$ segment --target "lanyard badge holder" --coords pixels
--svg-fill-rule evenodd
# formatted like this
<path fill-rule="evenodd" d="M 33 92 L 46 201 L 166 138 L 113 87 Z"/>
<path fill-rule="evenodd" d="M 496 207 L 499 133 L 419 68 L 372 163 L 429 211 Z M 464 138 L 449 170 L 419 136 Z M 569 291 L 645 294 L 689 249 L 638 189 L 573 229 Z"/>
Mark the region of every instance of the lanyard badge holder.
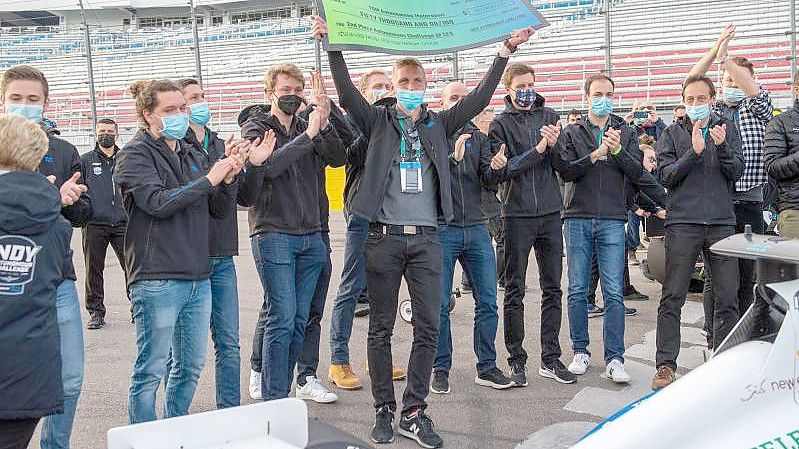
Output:
<path fill-rule="evenodd" d="M 400 144 L 400 171 L 401 189 L 402 193 L 415 194 L 420 194 L 423 190 L 423 186 L 421 174 L 421 165 L 420 161 L 421 153 L 421 145 L 413 148 L 414 152 L 414 160 L 410 161 L 406 161 L 406 148 L 408 144 L 409 137 L 405 129 L 404 119 L 400 119 L 399 123 L 402 131 L 402 136 Z"/>

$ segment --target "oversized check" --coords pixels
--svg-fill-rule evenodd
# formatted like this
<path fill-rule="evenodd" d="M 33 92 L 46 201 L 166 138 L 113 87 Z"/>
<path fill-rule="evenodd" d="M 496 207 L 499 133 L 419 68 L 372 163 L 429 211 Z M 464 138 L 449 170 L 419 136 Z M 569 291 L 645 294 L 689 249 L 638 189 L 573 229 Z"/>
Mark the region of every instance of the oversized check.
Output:
<path fill-rule="evenodd" d="M 375 51 L 396 54 L 428 54 L 447 53 L 476 47 L 504 40 L 515 30 L 526 27 L 542 28 L 549 24 L 527 0 L 316 0 L 319 12 L 327 21 L 329 33 L 322 44 L 327 51 L 346 50 Z"/>

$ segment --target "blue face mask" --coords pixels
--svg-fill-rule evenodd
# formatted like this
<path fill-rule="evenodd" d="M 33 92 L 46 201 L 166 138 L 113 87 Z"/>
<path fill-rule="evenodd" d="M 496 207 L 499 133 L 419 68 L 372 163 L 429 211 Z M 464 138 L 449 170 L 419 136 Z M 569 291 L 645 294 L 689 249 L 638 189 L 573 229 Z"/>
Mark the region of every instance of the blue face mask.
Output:
<path fill-rule="evenodd" d="M 523 90 L 517 90 L 514 100 L 520 106 L 525 108 L 530 106 L 536 101 L 537 95 L 534 89 L 525 89 Z"/>
<path fill-rule="evenodd" d="M 163 128 L 161 135 L 168 139 L 179 140 L 184 138 L 189 127 L 189 117 L 187 114 L 180 113 L 168 116 L 161 117 Z"/>
<path fill-rule="evenodd" d="M 419 107 L 424 101 L 424 90 L 417 91 L 411 90 L 397 90 L 397 100 L 403 107 L 409 111 L 412 111 Z"/>
<path fill-rule="evenodd" d="M 6 104 L 6 113 L 19 116 L 38 122 L 42 121 L 43 116 L 43 105 L 17 104 Z"/>
<path fill-rule="evenodd" d="M 201 126 L 205 126 L 210 120 L 210 111 L 207 101 L 202 103 L 197 103 L 190 106 L 191 112 L 190 119 L 191 123 Z"/>
<path fill-rule="evenodd" d="M 742 90 L 738 88 L 729 87 L 725 87 L 723 91 L 723 98 L 724 102 L 732 104 L 737 104 L 741 102 L 746 96 Z"/>
<path fill-rule="evenodd" d="M 612 99 L 602 96 L 604 97 L 592 97 L 591 110 L 596 116 L 601 117 L 607 116 L 612 113 L 613 109 L 613 104 Z"/>
<path fill-rule="evenodd" d="M 704 105 L 690 106 L 686 106 L 686 114 L 693 122 L 700 121 L 704 120 L 709 117 L 710 113 L 709 105 Z"/>

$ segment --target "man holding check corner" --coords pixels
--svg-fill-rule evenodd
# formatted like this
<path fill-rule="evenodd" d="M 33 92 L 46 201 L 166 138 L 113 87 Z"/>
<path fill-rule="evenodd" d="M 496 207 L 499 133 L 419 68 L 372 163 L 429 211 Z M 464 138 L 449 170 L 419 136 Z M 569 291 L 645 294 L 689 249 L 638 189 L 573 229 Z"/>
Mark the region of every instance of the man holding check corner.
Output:
<path fill-rule="evenodd" d="M 399 285 L 404 275 L 408 284 L 414 313 L 414 338 L 408 369 L 408 382 L 404 396 L 398 432 L 428 448 L 441 447 L 443 441 L 424 412 L 438 336 L 442 265 L 442 250 L 437 231 L 439 215 L 445 222 L 454 219 L 448 166 L 449 146 L 447 138 L 482 111 L 489 103 L 510 56 L 517 46 L 528 41 L 534 30 L 525 28 L 515 32 L 504 41 L 498 54 L 479 86 L 450 109 L 439 113 L 430 112 L 423 104 L 427 80 L 421 63 L 412 57 L 395 60 L 392 84 L 398 101 L 385 105 L 373 105 L 364 99 L 352 82 L 341 52 L 328 52 L 329 62 L 341 104 L 369 141 L 361 186 L 352 202 L 350 212 L 368 220 L 370 225 L 366 248 L 367 272 L 367 287 L 370 292 L 371 310 L 367 349 L 376 416 L 371 438 L 376 443 L 391 443 L 394 439 L 393 421 L 396 407 L 392 381 L 391 339 L 396 316 Z M 324 18 L 313 18 L 313 36 L 320 41 L 329 32 Z"/>

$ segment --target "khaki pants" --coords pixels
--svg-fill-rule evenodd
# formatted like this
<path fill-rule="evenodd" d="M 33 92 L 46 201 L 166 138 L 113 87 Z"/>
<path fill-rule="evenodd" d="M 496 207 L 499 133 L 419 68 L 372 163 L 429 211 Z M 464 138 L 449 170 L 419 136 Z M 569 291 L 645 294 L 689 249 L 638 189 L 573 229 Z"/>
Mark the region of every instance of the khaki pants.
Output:
<path fill-rule="evenodd" d="M 779 213 L 778 226 L 780 236 L 792 238 L 799 238 L 799 210 L 784 210 Z"/>

